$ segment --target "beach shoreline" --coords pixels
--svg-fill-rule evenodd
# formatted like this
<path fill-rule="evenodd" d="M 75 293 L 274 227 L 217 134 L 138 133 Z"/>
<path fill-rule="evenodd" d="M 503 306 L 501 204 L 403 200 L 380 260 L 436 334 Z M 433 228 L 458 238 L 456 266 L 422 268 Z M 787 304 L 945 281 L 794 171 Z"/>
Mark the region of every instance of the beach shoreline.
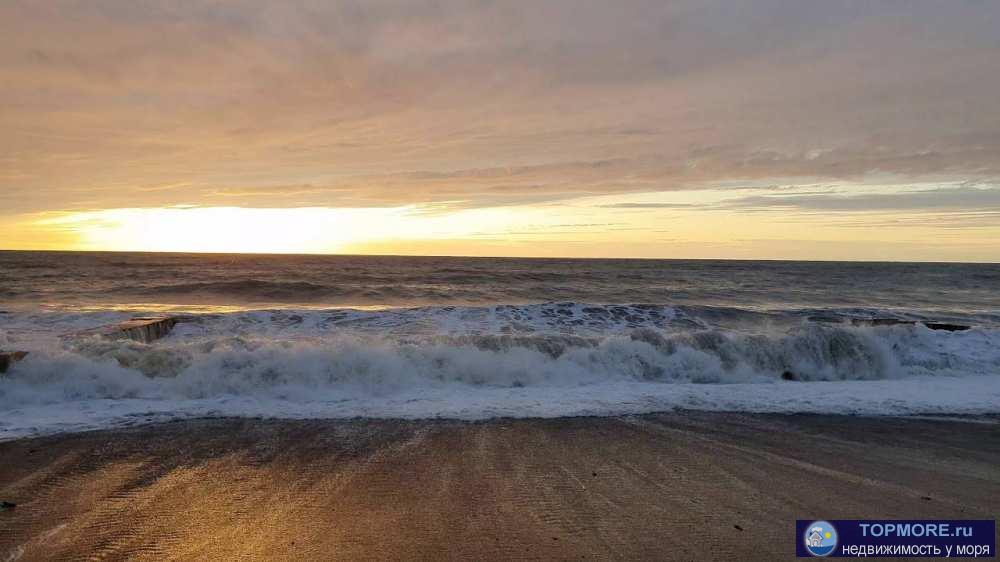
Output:
<path fill-rule="evenodd" d="M 1000 417 L 961 418 L 887 417 L 682 412 L 603 418 L 508 419 L 471 422 L 445 420 L 316 420 L 200 419 L 0 442 L 0 500 L 18 504 L 0 513 L 0 559 L 35 560 L 99 556 L 112 559 L 611 559 L 786 559 L 793 556 L 795 518 L 919 518 L 993 519 L 1000 497 Z"/>

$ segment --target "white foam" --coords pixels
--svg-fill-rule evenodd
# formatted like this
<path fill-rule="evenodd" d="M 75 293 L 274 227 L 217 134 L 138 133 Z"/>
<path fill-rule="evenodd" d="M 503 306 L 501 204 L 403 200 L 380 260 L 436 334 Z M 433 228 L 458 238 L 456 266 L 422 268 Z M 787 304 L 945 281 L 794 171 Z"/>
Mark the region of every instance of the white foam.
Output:
<path fill-rule="evenodd" d="M 629 309 L 611 313 L 574 306 L 419 309 L 406 311 L 248 312 L 207 316 L 198 322 L 180 324 L 170 336 L 152 345 L 89 338 L 61 339 L 60 334 L 126 318 L 118 313 L 19 313 L 0 318 L 0 345 L 32 351 L 0 384 L 0 438 L 125 425 L 158 420 L 210 416 L 309 418 L 379 417 L 480 419 L 498 416 L 527 417 L 634 414 L 679 408 L 760 412 L 801 412 L 879 415 L 1000 413 L 1000 331 L 988 327 L 953 333 L 906 325 L 877 328 L 821 325 L 801 320 L 741 329 L 713 327 L 681 317 L 672 310 Z M 779 378 L 784 370 L 810 382 L 787 382 Z"/>
<path fill-rule="evenodd" d="M 307 400 L 235 395 L 200 399 L 157 399 L 135 398 L 78 400 L 6 410 L 0 424 L 0 440 L 50 433 L 125 426 L 167 420 L 203 417 L 251 417 L 296 419 L 373 417 L 378 418 L 447 418 L 471 420 L 499 417 L 544 417 L 624 415 L 683 409 L 769 413 L 818 413 L 864 415 L 897 415 L 994 414 L 1000 412 L 1000 377 L 943 377 L 935 378 L 884 381 L 788 382 L 711 385 L 686 383 L 669 385 L 627 382 L 564 388 L 486 388 L 454 385 L 442 388 L 411 389 L 394 395 Z"/>

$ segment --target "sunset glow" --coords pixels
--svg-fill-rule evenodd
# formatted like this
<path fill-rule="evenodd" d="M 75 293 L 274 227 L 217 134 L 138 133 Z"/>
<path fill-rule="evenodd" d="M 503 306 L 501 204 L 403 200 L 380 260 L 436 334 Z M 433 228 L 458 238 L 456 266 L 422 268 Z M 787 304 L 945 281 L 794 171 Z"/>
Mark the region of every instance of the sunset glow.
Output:
<path fill-rule="evenodd" d="M 0 3 L 0 229 L 0 249 L 24 249 L 488 255 L 1000 261 L 1000 118 L 995 93 L 1000 90 L 999 12 L 991 2 L 895 3 L 680 1 L 671 3 L 547 1 L 535 11 L 489 2 L 188 2 L 184 4 L 57 1 Z"/>
<path fill-rule="evenodd" d="M 789 188 L 761 196 L 722 186 L 710 189 L 579 198 L 552 204 L 465 209 L 436 206 L 353 208 L 308 207 L 294 208 L 193 207 L 131 208 L 44 214 L 17 227 L 31 234 L 30 244 L 52 239 L 58 248 L 87 250 L 264 253 L 356 253 L 414 255 L 503 255 L 512 256 L 639 257 L 809 259 L 819 254 L 832 259 L 890 260 L 898 254 L 929 261 L 989 261 L 995 253 L 1000 228 L 987 213 L 969 210 L 954 201 L 988 201 L 994 190 L 958 184 L 892 184 Z"/>
<path fill-rule="evenodd" d="M 438 216 L 423 215 L 411 207 L 387 208 L 301 208 L 283 209 L 279 208 L 199 207 L 194 208 L 120 209 L 74 213 L 40 220 L 38 226 L 68 233 L 76 239 L 75 249 L 92 250 L 256 253 L 341 253 L 358 244 L 373 241 L 404 241 L 408 239 L 470 236 L 480 229 L 505 222 L 499 213 L 476 211 Z"/>

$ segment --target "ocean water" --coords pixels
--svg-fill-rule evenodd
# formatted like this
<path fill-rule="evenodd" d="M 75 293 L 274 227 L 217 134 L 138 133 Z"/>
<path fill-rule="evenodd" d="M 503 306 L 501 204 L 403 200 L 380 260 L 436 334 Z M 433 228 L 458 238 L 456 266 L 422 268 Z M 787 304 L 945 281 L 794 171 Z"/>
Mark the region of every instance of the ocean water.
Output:
<path fill-rule="evenodd" d="M 593 260 L 0 252 L 0 349 L 31 352 L 0 379 L 0 439 L 196 416 L 482 418 L 505 416 L 621 415 L 679 408 L 766 412 L 811 412 L 879 415 L 1000 413 L 1000 265 L 636 260 Z M 89 329 L 150 313 L 183 315 L 170 336 L 149 345 L 82 334 Z M 943 323 L 969 328 L 955 331 L 931 329 Z"/>

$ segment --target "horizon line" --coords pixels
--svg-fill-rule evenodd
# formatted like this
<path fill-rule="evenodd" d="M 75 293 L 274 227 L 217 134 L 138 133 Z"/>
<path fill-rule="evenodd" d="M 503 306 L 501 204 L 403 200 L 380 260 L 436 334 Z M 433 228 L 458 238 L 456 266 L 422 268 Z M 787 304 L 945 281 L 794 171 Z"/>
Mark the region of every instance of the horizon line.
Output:
<path fill-rule="evenodd" d="M 611 260 L 650 261 L 701 261 L 756 262 L 815 263 L 863 263 L 886 264 L 929 264 L 952 265 L 1000 265 L 1000 262 L 988 261 L 951 261 L 872 259 L 841 260 L 821 259 L 749 258 L 699 258 L 673 257 L 667 258 L 619 256 L 597 257 L 559 256 L 523 256 L 497 255 L 493 256 L 434 254 L 389 254 L 278 252 L 209 252 L 137 250 L 8 249 L 0 248 L 0 252 L 103 254 L 152 254 L 198 256 L 251 256 L 332 257 L 368 257 L 413 258 L 482 259 L 534 260 L 591 261 Z"/>

